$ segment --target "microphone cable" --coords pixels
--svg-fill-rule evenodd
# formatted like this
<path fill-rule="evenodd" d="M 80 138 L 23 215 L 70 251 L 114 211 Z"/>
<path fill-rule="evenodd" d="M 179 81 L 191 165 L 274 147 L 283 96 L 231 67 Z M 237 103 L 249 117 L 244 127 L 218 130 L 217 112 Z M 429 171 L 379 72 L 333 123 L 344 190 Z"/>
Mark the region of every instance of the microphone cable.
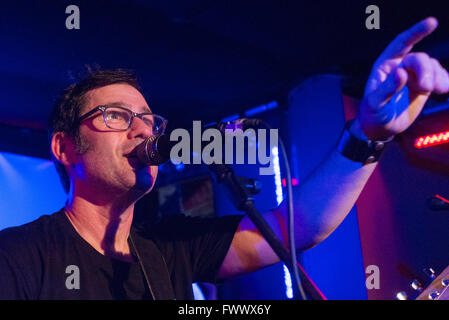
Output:
<path fill-rule="evenodd" d="M 292 263 L 291 267 L 294 279 L 298 289 L 300 295 L 303 300 L 307 300 L 307 296 L 302 285 L 298 270 L 297 261 L 295 238 L 294 227 L 294 212 L 292 183 L 291 176 L 290 167 L 286 150 L 282 139 L 278 134 L 278 145 L 279 145 L 285 170 L 285 174 L 287 193 L 288 226 L 288 241 L 290 249 L 290 254 Z M 273 128 L 267 123 L 265 121 L 259 120 L 261 125 L 266 128 L 270 130 Z"/>

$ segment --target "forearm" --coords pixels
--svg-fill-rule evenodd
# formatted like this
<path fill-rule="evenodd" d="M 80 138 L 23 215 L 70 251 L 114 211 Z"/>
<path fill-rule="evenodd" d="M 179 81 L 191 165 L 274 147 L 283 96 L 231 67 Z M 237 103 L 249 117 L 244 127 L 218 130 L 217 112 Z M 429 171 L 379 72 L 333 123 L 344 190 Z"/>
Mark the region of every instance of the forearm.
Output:
<path fill-rule="evenodd" d="M 309 176 L 301 185 L 293 189 L 293 199 L 295 215 L 295 237 L 298 250 L 302 250 L 312 247 L 320 242 L 330 235 L 340 224 L 351 210 L 377 164 L 372 164 L 362 165 L 362 163 L 351 161 L 340 154 L 337 150 L 333 150 L 329 155 Z M 286 203 L 283 203 L 282 210 L 286 219 Z"/>

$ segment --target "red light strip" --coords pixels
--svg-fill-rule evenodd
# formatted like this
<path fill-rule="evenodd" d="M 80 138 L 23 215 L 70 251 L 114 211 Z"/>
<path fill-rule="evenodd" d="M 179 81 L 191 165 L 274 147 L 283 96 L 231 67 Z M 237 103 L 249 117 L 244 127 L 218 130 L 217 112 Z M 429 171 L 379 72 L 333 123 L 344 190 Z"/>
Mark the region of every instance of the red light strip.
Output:
<path fill-rule="evenodd" d="M 290 179 L 292 180 L 292 186 L 295 186 L 299 184 L 299 179 L 295 178 Z M 283 187 L 286 187 L 286 179 L 284 178 L 283 177 L 282 182 Z"/>
<path fill-rule="evenodd" d="M 447 132 L 442 132 L 434 134 L 424 136 L 420 137 L 415 140 L 415 148 L 420 149 L 428 147 L 442 144 L 447 143 L 449 142 L 449 131 L 445 131 Z"/>
<path fill-rule="evenodd" d="M 437 194 L 436 196 L 435 194 L 435 198 L 437 198 L 443 201 L 444 202 L 449 203 L 449 200 L 448 200 Z"/>

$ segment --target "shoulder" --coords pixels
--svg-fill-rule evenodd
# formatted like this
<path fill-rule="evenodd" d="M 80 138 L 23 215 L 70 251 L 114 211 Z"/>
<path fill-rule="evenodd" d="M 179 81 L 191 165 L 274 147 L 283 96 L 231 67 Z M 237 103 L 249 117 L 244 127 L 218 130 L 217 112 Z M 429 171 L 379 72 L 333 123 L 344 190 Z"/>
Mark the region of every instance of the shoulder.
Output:
<path fill-rule="evenodd" d="M 15 253 L 22 255 L 29 250 L 45 243 L 45 239 L 52 236 L 52 230 L 55 230 L 57 223 L 59 212 L 49 215 L 44 215 L 33 221 L 20 226 L 10 227 L 0 231 L 0 252 L 14 255 Z"/>
<path fill-rule="evenodd" d="M 38 296 L 44 271 L 44 266 L 50 252 L 48 244 L 51 237 L 55 237 L 56 233 L 51 230 L 57 230 L 57 213 L 50 215 L 44 215 L 37 219 L 29 223 L 20 226 L 8 228 L 0 231 L 0 271 L 0 299 L 36 299 Z"/>

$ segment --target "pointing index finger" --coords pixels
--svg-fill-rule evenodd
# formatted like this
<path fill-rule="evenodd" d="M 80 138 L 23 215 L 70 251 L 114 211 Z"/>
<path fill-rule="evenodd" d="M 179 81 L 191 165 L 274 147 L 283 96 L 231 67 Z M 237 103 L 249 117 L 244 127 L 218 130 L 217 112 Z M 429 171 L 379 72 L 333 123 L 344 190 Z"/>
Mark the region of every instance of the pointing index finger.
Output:
<path fill-rule="evenodd" d="M 413 46 L 429 35 L 437 28 L 438 24 L 438 20 L 433 17 L 428 17 L 413 26 L 407 30 L 398 35 L 388 46 L 378 59 L 383 60 L 401 57 L 406 55 L 412 50 Z"/>

